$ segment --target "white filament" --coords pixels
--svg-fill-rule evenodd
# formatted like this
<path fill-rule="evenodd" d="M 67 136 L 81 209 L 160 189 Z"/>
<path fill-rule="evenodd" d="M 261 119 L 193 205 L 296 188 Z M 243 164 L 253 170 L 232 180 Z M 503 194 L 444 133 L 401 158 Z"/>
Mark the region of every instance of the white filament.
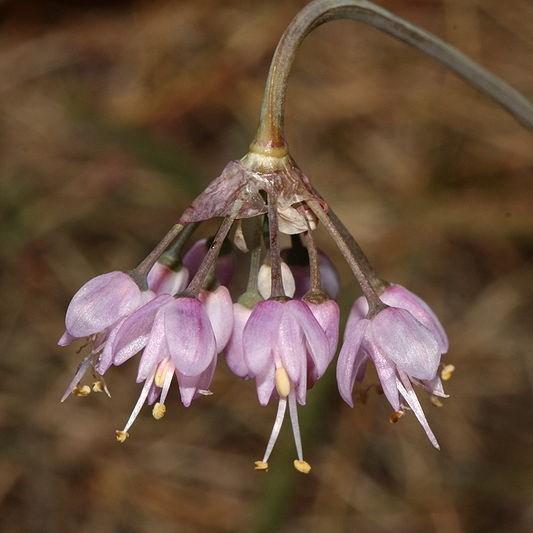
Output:
<path fill-rule="evenodd" d="M 282 425 L 286 411 L 287 401 L 285 398 L 281 398 L 278 404 L 278 408 L 276 418 L 272 430 L 268 444 L 263 458 L 263 462 L 267 463 L 279 435 Z"/>
<path fill-rule="evenodd" d="M 154 380 L 155 374 L 155 370 L 150 377 L 146 379 L 142 389 L 141 393 L 137 402 L 128 420 L 126 425 L 122 431 L 126 433 L 133 424 L 145 402 L 149 393 L 152 384 Z"/>
<path fill-rule="evenodd" d="M 289 398 L 289 411 L 292 427 L 295 444 L 297 452 L 298 459 L 303 462 L 303 454 L 301 438 L 296 401 L 294 391 L 291 391 Z"/>

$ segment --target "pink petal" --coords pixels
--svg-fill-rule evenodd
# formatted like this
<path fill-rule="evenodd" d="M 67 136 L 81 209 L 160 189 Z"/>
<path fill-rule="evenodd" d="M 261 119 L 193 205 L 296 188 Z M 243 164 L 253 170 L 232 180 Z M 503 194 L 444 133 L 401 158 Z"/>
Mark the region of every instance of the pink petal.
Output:
<path fill-rule="evenodd" d="M 251 377 L 250 372 L 244 358 L 243 341 L 243 332 L 247 322 L 253 310 L 237 302 L 233 306 L 233 328 L 231 337 L 225 351 L 226 361 L 229 367 L 233 373 L 240 377 Z"/>
<path fill-rule="evenodd" d="M 394 364 L 385 357 L 369 342 L 365 342 L 365 349 L 369 354 L 375 366 L 378 377 L 384 393 L 389 402 L 395 411 L 400 411 L 400 403 L 397 385 L 397 370 Z"/>
<path fill-rule="evenodd" d="M 217 348 L 217 353 L 221 353 L 227 345 L 233 330 L 233 305 L 231 297 L 227 288 L 221 285 L 214 291 L 202 291 L 199 297 L 203 304 L 206 312 L 211 324 L 216 341 Z"/>
<path fill-rule="evenodd" d="M 365 352 L 361 349 L 361 345 L 370 322 L 366 318 L 355 323 L 355 326 L 345 332 L 345 339 L 338 358 L 337 367 L 337 378 L 338 388 L 341 396 L 349 405 L 353 407 L 352 394 L 354 383 L 358 376 L 359 370 L 366 361 L 367 357 Z"/>
<path fill-rule="evenodd" d="M 160 308 L 156 314 L 147 344 L 143 351 L 139 364 L 137 379 L 138 384 L 147 379 L 154 371 L 157 364 L 169 355 L 165 335 L 165 308 Z"/>
<path fill-rule="evenodd" d="M 184 406 L 189 407 L 193 399 L 197 398 L 199 395 L 199 391 L 208 390 L 211 384 L 217 364 L 217 357 L 215 357 L 207 369 L 198 376 L 186 376 L 176 371 L 179 386 L 181 399 Z"/>
<path fill-rule="evenodd" d="M 212 328 L 206 313 L 200 301 L 196 298 L 182 297 L 175 300 L 165 307 L 165 330 L 168 348 L 175 366 L 179 372 L 187 376 L 197 376 L 205 370 L 213 360 L 216 355 L 216 343 Z"/>
<path fill-rule="evenodd" d="M 258 399 L 260 404 L 264 406 L 268 404 L 272 395 L 275 385 L 275 366 L 273 362 L 268 364 L 260 374 L 256 375 L 256 383 Z"/>
<path fill-rule="evenodd" d="M 297 321 L 304 335 L 309 356 L 314 364 L 315 370 L 312 374 L 313 379 L 318 379 L 326 370 L 331 360 L 329 343 L 325 333 L 307 305 L 303 302 L 298 300 L 292 300 L 285 303 L 286 309 Z"/>
<path fill-rule="evenodd" d="M 305 301 L 306 304 L 325 333 L 328 340 L 329 348 L 329 353 L 330 361 L 334 356 L 337 348 L 339 333 L 340 310 L 338 305 L 335 301 L 330 299 L 320 304 L 317 304 Z"/>
<path fill-rule="evenodd" d="M 74 376 L 67 387 L 60 401 L 64 402 L 73 391 L 85 374 L 88 369 L 91 365 L 92 356 L 88 355 L 90 356 L 85 357 L 78 366 Z"/>
<path fill-rule="evenodd" d="M 422 380 L 431 379 L 435 376 L 440 362 L 440 351 L 434 335 L 407 311 L 399 308 L 387 308 L 379 313 L 372 319 L 370 329 L 370 337 L 377 350 L 385 357 L 394 362 L 398 369 L 405 371 L 409 376 Z"/>
<path fill-rule="evenodd" d="M 410 382 L 408 377 L 405 373 L 400 371 L 399 373 L 400 379 L 397 378 L 397 388 L 405 399 L 425 431 L 430 441 L 436 449 L 441 450 L 437 440 L 430 427 L 417 397 Z"/>
<path fill-rule="evenodd" d="M 115 341 L 112 345 L 112 349 L 114 353 L 114 365 L 120 365 L 144 348 L 148 341 L 149 337 L 155 317 L 160 307 L 172 302 L 173 298 L 168 295 L 160 295 L 140 308 L 126 319 L 116 335 Z"/>
<path fill-rule="evenodd" d="M 289 313 L 289 312 L 285 312 L 280 322 L 277 342 L 273 350 L 273 354 L 278 356 L 281 360 L 282 364 L 288 375 L 291 382 L 296 385 L 299 383 L 302 372 L 306 375 L 306 348 L 302 331 L 296 319 Z"/>
<path fill-rule="evenodd" d="M 437 339 L 441 353 L 447 353 L 449 346 L 448 339 L 444 328 L 435 314 L 425 301 L 401 285 L 395 284 L 391 284 L 380 297 L 383 302 L 390 306 L 407 310 L 421 323 L 433 333 Z"/>
<path fill-rule="evenodd" d="M 368 304 L 365 297 L 358 297 L 354 303 L 351 309 L 345 329 L 345 335 L 354 328 L 357 322 L 367 317 L 368 311 Z"/>
<path fill-rule="evenodd" d="M 77 340 L 77 337 L 74 337 L 67 332 L 69 331 L 65 331 L 61 337 L 58 342 L 58 345 L 64 347 L 69 345 L 73 342 Z"/>
<path fill-rule="evenodd" d="M 243 340 L 244 358 L 247 366 L 252 375 L 257 375 L 262 374 L 272 360 L 271 351 L 277 340 L 280 321 L 283 314 L 283 303 L 272 300 L 257 303 L 243 331 Z"/>
<path fill-rule="evenodd" d="M 70 335 L 77 337 L 85 337 L 106 329 L 122 317 L 133 311 L 139 304 L 140 290 L 131 277 L 122 272 L 115 271 L 110 273 L 104 274 L 90 280 L 77 291 L 69 305 L 66 315 L 66 328 Z"/>
<path fill-rule="evenodd" d="M 124 323 L 127 317 L 123 318 L 115 324 L 109 333 L 106 339 L 103 350 L 99 358 L 97 365 L 97 369 L 100 374 L 104 374 L 109 368 L 113 362 L 113 346 L 115 342 L 116 337 L 120 329 Z"/>

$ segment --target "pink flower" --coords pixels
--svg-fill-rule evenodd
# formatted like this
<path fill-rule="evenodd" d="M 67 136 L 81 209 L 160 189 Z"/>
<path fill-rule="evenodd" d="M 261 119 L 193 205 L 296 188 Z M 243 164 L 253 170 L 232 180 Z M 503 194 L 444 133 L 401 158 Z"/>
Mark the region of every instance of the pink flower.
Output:
<path fill-rule="evenodd" d="M 139 309 L 124 321 L 116 335 L 110 349 L 115 365 L 121 364 L 141 350 L 142 354 L 139 364 L 137 381 L 144 383 L 139 399 L 126 425 L 122 431 L 117 432 L 117 439 L 124 440 L 128 435 L 128 431 L 146 401 L 159 399 L 153 409 L 154 418 L 161 418 L 165 412 L 165 402 L 172 380 L 172 376 L 176 376 L 180 391 L 182 402 L 186 407 L 200 394 L 207 394 L 217 364 L 217 354 L 224 349 L 230 337 L 233 326 L 232 303 L 228 290 L 221 286 L 213 292 L 202 291 L 199 298 L 185 297 L 174 298 L 167 295 L 160 296 Z"/>
<path fill-rule="evenodd" d="M 116 271 L 97 276 L 86 283 L 76 292 L 67 309 L 65 322 L 66 331 L 59 341 L 59 345 L 64 346 L 70 344 L 73 340 L 90 336 L 103 331 L 114 324 L 123 317 L 128 315 L 141 304 L 141 290 L 133 279 L 127 273 Z"/>
<path fill-rule="evenodd" d="M 440 448 L 429 426 L 412 386 L 412 382 L 421 384 L 434 394 L 445 396 L 437 373 L 443 349 L 447 347 L 447 339 L 441 324 L 428 306 L 417 297 L 402 287 L 392 286 L 393 297 L 386 290 L 380 298 L 388 304 L 392 299 L 405 306 L 409 305 L 410 309 L 395 307 L 387 307 L 371 319 L 365 318 L 368 311 L 365 298 L 358 298 L 353 307 L 346 328 L 344 342 L 339 357 L 337 369 L 337 378 L 340 394 L 349 405 L 353 406 L 351 395 L 354 383 L 363 379 L 366 365 L 369 358 L 373 361 L 385 395 L 396 412 L 402 412 L 400 396 L 414 412 L 433 445 Z"/>
<path fill-rule="evenodd" d="M 331 351 L 327 336 L 309 308 L 304 302 L 296 300 L 279 301 L 270 300 L 256 304 L 244 328 L 242 344 L 247 375 L 255 377 L 259 402 L 263 405 L 268 404 L 275 387 L 279 400 L 278 411 L 270 439 L 263 460 L 256 463 L 257 469 L 267 469 L 268 460 L 280 431 L 288 401 L 291 421 L 297 450 L 298 459 L 294 466 L 301 471 L 309 471 L 310 467 L 303 459 L 296 403 L 305 404 L 307 387 L 319 378 L 325 371 L 331 358 Z"/>

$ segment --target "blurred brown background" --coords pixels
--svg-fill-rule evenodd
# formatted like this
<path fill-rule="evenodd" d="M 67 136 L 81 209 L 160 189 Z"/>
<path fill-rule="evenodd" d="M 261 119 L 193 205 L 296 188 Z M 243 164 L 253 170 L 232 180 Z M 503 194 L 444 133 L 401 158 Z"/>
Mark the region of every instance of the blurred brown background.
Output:
<path fill-rule="evenodd" d="M 76 347 L 61 350 L 54 345 L 63 330 L 63 315 L 71 295 L 87 279 L 105 271 L 130 268 L 144 256 L 201 188 L 231 159 L 242 157 L 252 139 L 269 62 L 279 36 L 304 1 L 20 1 L 0 1 L 0 229 L 2 266 L 0 276 L 0 531 L 5 532 L 225 532 L 229 531 L 426 532 L 533 531 L 533 336 L 531 323 L 533 256 L 533 136 L 494 104 L 424 56 L 389 37 L 354 22 L 334 22 L 319 29 L 303 44 L 291 77 L 287 107 L 287 132 L 293 155 L 358 238 L 383 277 L 403 283 L 427 299 L 440 315 L 450 334 L 451 349 L 447 359 L 458 367 L 447 388 L 452 397 L 439 409 L 422 400 L 443 451 L 434 451 L 412 415 L 391 427 L 385 398 L 371 395 L 367 404 L 349 409 L 336 394 L 334 365 L 311 393 L 302 414 L 306 455 L 314 470 L 306 477 L 292 469 L 293 445 L 286 426 L 267 475 L 254 472 L 252 462 L 263 454 L 276 406 L 258 407 L 253 384 L 238 381 L 221 361 L 211 395 L 185 410 L 174 397 L 163 420 L 155 422 L 145 408 L 125 446 L 114 441 L 114 430 L 123 425 L 137 397 L 134 363 L 109 372 L 112 401 L 100 394 L 57 403 L 77 364 Z M 449 40 L 533 99 L 533 3 L 528 0 L 383 0 L 381 5 Z M 325 238 L 320 245 L 335 257 L 343 274 L 345 310 L 358 292 L 339 256 Z"/>

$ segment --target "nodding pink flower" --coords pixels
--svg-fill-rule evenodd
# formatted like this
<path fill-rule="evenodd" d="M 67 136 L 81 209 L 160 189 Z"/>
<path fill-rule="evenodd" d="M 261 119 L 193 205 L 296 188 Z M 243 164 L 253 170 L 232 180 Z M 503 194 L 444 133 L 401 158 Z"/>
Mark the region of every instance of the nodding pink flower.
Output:
<path fill-rule="evenodd" d="M 326 254 L 318 250 L 318 260 L 320 276 L 320 282 L 322 290 L 329 296 L 335 300 L 340 290 L 340 280 L 337 270 L 332 262 Z M 310 271 L 308 263 L 303 265 L 293 264 L 291 267 L 295 282 L 295 289 L 294 298 L 302 298 L 311 288 Z"/>
<path fill-rule="evenodd" d="M 128 436 L 128 432 L 144 404 L 148 401 L 158 400 L 153 409 L 153 416 L 159 420 L 166 412 L 165 402 L 174 374 L 178 382 L 182 402 L 187 408 L 197 395 L 207 394 L 217 364 L 217 354 L 224 349 L 230 337 L 233 325 L 232 303 L 228 290 L 221 285 L 214 292 L 202 291 L 199 298 L 160 296 L 142 308 L 125 320 L 115 337 L 111 350 L 115 364 L 120 364 L 142 350 L 136 381 L 144 383 L 140 396 L 124 429 L 117 432 L 117 440 L 124 441 Z"/>
<path fill-rule="evenodd" d="M 447 339 L 441 324 L 427 305 L 422 306 L 414 305 L 422 301 L 401 286 L 394 286 L 394 300 L 412 308 L 388 307 L 370 319 L 365 318 L 368 310 L 365 298 L 358 298 L 353 307 L 346 328 L 344 342 L 339 357 L 337 369 L 338 386 L 342 397 L 349 405 L 353 406 L 351 395 L 354 383 L 363 379 L 367 361 L 371 359 L 374 364 L 385 395 L 396 413 L 403 414 L 401 397 L 413 411 L 433 445 L 439 450 L 439 445 L 429 426 L 411 383 L 421 384 L 434 395 L 445 396 L 437 372 L 443 351 L 447 346 Z M 390 295 L 385 292 L 379 297 L 386 303 L 392 302 Z M 407 293 L 407 297 L 403 299 L 397 296 Z"/>
<path fill-rule="evenodd" d="M 173 296 L 183 291 L 186 287 L 189 280 L 189 274 L 188 269 L 182 266 L 177 270 L 160 262 L 156 262 L 147 275 L 147 281 L 149 288 L 157 294 L 168 294 Z"/>
<path fill-rule="evenodd" d="M 197 240 L 185 254 L 182 261 L 183 265 L 188 271 L 192 279 L 198 270 L 209 248 L 209 240 L 204 238 Z M 230 285 L 235 269 L 235 259 L 233 253 L 223 250 L 216 262 L 215 271 L 216 278 L 220 284 L 226 286 Z"/>
<path fill-rule="evenodd" d="M 141 304 L 141 291 L 136 282 L 127 274 L 123 272 L 115 271 L 95 277 L 83 285 L 75 294 L 68 307 L 65 320 L 66 331 L 57 344 L 64 346 L 70 344 L 73 340 L 90 336 L 102 332 L 136 309 Z"/>
<path fill-rule="evenodd" d="M 271 300 L 256 304 L 243 330 L 243 341 L 244 361 L 248 369 L 247 374 L 255 377 L 259 401 L 263 406 L 268 403 L 275 388 L 279 398 L 278 411 L 271 435 L 262 461 L 256 462 L 256 469 L 264 470 L 268 468 L 268 460 L 280 431 L 288 404 L 298 458 L 294 463 L 295 468 L 304 473 L 309 472 L 310 467 L 303 458 L 296 403 L 305 404 L 307 387 L 319 378 L 325 371 L 330 360 L 330 346 L 325 333 L 309 308 L 304 302 L 296 300 L 279 301 Z"/>
<path fill-rule="evenodd" d="M 99 365 L 107 343 L 113 338 L 124 319 L 135 310 L 156 296 L 151 290 L 141 291 L 136 283 L 128 274 L 121 272 L 111 272 L 92 279 L 80 288 L 71 301 L 66 314 L 66 331 L 57 344 L 66 346 L 81 338 L 88 338 L 89 354 L 82 360 L 73 378 L 67 387 L 61 399 L 61 403 L 75 390 L 88 369 L 92 367 L 97 381 L 94 386 L 103 389 L 109 395 L 103 376 L 109 365 Z"/>

